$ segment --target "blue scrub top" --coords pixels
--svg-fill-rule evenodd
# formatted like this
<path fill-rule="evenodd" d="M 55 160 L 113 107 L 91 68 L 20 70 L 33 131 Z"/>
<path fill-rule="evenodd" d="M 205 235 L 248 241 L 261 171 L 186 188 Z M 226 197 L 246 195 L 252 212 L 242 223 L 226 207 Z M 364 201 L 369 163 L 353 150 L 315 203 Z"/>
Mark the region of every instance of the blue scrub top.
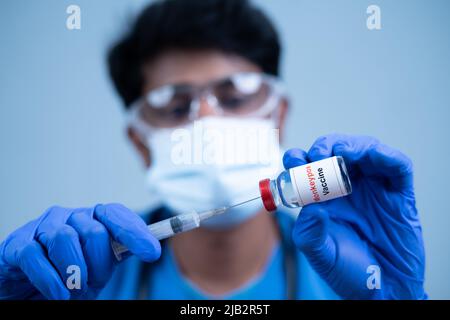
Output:
<path fill-rule="evenodd" d="M 166 241 L 162 241 L 162 257 L 156 262 L 149 264 L 143 263 L 137 257 L 132 256 L 119 264 L 108 284 L 102 291 L 97 299 L 137 299 L 141 298 L 152 299 L 174 299 L 178 300 L 191 299 L 241 299 L 245 300 L 260 299 L 275 300 L 287 298 L 286 281 L 284 263 L 284 253 L 281 243 L 276 246 L 261 273 L 249 281 L 240 288 L 221 296 L 213 296 L 204 292 L 188 279 L 183 276 L 178 267 L 171 248 Z M 340 299 L 312 268 L 302 253 L 292 245 L 297 262 L 296 267 L 296 298 L 312 300 L 321 299 Z M 291 215 L 285 212 L 280 211 L 275 213 L 276 219 L 279 225 L 282 236 L 292 242 L 291 235 L 295 220 Z M 144 219 L 149 223 L 167 217 L 168 213 L 166 209 L 160 209 L 145 216 Z"/>

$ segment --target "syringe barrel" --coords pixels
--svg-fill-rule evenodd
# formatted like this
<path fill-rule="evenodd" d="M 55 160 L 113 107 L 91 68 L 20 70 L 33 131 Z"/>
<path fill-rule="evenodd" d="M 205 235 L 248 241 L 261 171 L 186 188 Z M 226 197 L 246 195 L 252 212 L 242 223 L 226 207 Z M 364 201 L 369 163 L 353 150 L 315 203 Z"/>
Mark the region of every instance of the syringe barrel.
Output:
<path fill-rule="evenodd" d="M 148 225 L 149 230 L 152 235 L 159 240 L 161 240 L 172 236 L 176 234 L 194 229 L 200 226 L 200 220 L 198 214 L 195 212 L 179 215 L 161 221 Z M 122 254 L 129 250 L 126 247 L 116 241 L 112 240 L 111 245 L 113 251 L 118 261 L 122 261 Z"/>

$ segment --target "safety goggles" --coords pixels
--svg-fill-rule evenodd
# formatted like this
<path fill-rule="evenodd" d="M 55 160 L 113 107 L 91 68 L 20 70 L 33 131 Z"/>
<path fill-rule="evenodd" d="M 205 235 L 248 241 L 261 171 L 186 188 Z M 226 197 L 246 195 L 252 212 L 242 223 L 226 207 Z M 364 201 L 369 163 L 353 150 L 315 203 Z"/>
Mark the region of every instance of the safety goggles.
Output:
<path fill-rule="evenodd" d="M 172 128 L 184 125 L 199 118 L 200 99 L 205 99 L 210 107 L 214 109 L 215 115 L 234 117 L 262 117 L 270 115 L 278 105 L 281 98 L 285 93 L 280 81 L 276 77 L 261 73 L 248 72 L 233 74 L 227 77 L 212 82 L 204 86 L 196 86 L 188 84 L 169 84 L 151 90 L 130 107 L 129 121 L 132 126 L 145 129 Z"/>

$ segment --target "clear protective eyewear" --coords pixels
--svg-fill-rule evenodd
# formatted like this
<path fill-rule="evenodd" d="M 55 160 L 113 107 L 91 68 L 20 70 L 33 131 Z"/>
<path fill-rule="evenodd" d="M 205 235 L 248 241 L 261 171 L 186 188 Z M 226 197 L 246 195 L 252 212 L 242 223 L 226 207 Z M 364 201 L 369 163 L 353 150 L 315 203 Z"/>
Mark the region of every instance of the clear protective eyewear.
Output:
<path fill-rule="evenodd" d="M 171 128 L 178 127 L 198 119 L 201 98 L 205 99 L 210 107 L 214 109 L 216 115 L 234 117 L 264 117 L 270 115 L 277 107 L 281 98 L 286 93 L 281 83 L 276 77 L 261 73 L 251 72 L 233 74 L 225 78 L 219 79 L 201 87 L 188 84 L 169 84 L 151 90 L 130 107 L 129 123 L 139 129 L 148 130 L 162 128 Z"/>

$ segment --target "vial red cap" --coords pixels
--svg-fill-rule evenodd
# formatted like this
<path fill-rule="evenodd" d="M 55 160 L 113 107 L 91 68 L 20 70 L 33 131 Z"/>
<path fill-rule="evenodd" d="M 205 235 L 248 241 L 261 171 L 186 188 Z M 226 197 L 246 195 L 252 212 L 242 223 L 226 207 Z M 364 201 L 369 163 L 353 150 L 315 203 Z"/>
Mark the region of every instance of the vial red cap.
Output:
<path fill-rule="evenodd" d="M 277 207 L 274 200 L 272 193 L 270 189 L 270 179 L 265 179 L 260 181 L 259 182 L 259 188 L 262 201 L 264 206 L 267 211 L 272 211 L 276 210 Z"/>

